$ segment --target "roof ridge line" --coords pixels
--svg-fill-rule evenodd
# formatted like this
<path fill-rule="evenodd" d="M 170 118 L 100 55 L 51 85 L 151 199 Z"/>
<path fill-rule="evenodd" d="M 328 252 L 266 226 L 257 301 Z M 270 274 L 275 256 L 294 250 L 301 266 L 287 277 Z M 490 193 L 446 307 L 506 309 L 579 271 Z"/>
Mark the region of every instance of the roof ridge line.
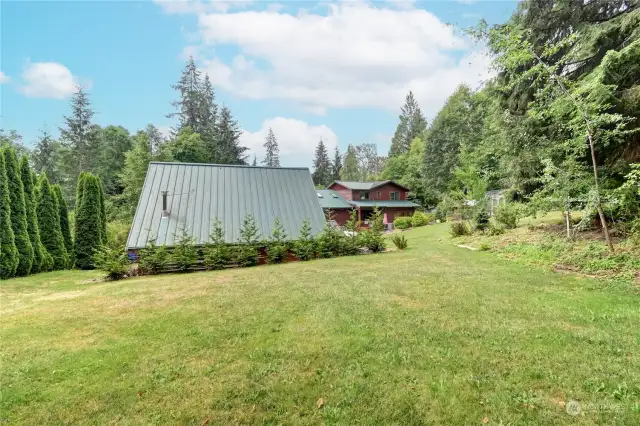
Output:
<path fill-rule="evenodd" d="M 260 166 L 256 166 L 236 164 L 227 164 L 205 163 L 174 162 L 158 161 L 151 161 L 150 164 L 171 165 L 178 165 L 199 166 L 222 167 L 239 168 L 262 169 L 273 169 L 296 170 L 309 170 L 309 167 L 278 167 Z"/>

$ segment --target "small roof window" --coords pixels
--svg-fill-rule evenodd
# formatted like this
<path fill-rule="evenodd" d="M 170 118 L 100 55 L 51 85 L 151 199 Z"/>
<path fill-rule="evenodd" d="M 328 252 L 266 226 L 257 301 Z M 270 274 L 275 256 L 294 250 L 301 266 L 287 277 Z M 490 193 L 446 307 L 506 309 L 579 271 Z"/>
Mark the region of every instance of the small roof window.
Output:
<path fill-rule="evenodd" d="M 317 194 L 318 198 L 323 198 L 323 195 L 322 194 L 318 192 Z"/>

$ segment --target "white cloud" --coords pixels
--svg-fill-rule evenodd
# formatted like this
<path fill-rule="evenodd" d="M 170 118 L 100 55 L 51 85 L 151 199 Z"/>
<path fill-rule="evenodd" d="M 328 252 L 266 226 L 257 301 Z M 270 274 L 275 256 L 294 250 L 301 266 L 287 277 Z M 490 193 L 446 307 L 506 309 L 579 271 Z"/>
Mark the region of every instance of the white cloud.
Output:
<path fill-rule="evenodd" d="M 398 111 L 408 90 L 413 91 L 428 116 L 433 116 L 458 84 L 466 83 L 474 87 L 488 77 L 488 59 L 473 50 L 469 43 L 431 13 L 420 9 L 399 10 L 395 8 L 376 7 L 363 2 L 328 3 L 328 16 L 306 11 L 293 15 L 271 11 L 244 11 L 233 13 L 199 13 L 199 26 L 203 44 L 201 66 L 206 69 L 215 85 L 237 95 L 250 99 L 280 99 L 292 101 L 311 111 L 322 113 L 328 108 L 374 107 Z M 211 52 L 218 45 L 236 45 L 241 52 L 229 63 L 225 63 Z"/>
<path fill-rule="evenodd" d="M 244 8 L 252 4 L 254 0 L 169 0 L 153 0 L 159 4 L 166 13 L 173 14 L 199 14 L 209 12 L 220 12 L 224 13 L 237 8 Z"/>
<path fill-rule="evenodd" d="M 4 73 L 5 72 L 0 71 L 0 84 L 4 84 L 9 82 L 11 79 L 9 76 Z"/>
<path fill-rule="evenodd" d="M 263 147 L 269 128 L 272 128 L 277 141 L 280 152 L 281 166 L 311 167 L 313 160 L 315 148 L 321 137 L 331 155 L 338 143 L 337 135 L 326 125 L 314 126 L 296 119 L 279 117 L 264 120 L 260 130 L 255 132 L 243 131 L 241 138 L 241 144 L 250 150 L 248 161 L 251 163 L 255 154 L 259 163 L 264 157 L 265 153 Z"/>
<path fill-rule="evenodd" d="M 67 67 L 60 63 L 54 62 L 28 62 L 21 76 L 23 85 L 19 88 L 21 92 L 30 97 L 62 99 L 70 95 L 74 92 L 77 85 L 81 84 L 78 78 L 72 75 L 71 71 Z"/>

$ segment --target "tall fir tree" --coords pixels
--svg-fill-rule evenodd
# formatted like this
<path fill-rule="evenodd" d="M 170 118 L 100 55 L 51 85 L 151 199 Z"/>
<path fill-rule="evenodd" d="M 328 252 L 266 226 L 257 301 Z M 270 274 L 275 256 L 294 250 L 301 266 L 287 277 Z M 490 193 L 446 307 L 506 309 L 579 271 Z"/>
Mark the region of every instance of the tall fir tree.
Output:
<path fill-rule="evenodd" d="M 277 141 L 272 129 L 273 128 L 269 128 L 268 134 L 265 141 L 264 146 L 266 154 L 264 159 L 262 163 L 268 167 L 280 167 L 279 153 L 279 149 Z"/>
<path fill-rule="evenodd" d="M 11 148 L 5 148 L 4 151 L 5 166 L 11 205 L 11 220 L 15 244 L 19 254 L 19 263 L 16 272 L 16 276 L 25 276 L 30 274 L 34 258 L 33 247 L 30 240 L 28 230 L 24 192 L 20 169 L 17 156 L 15 150 Z"/>
<path fill-rule="evenodd" d="M 53 260 L 44 247 L 41 241 L 36 211 L 35 187 L 31 169 L 29 166 L 28 157 L 23 155 L 20 162 L 21 179 L 23 184 L 27 225 L 30 240 L 34 253 L 34 258 L 31 270 L 32 273 L 49 270 L 53 265 Z"/>
<path fill-rule="evenodd" d="M 50 184 L 45 171 L 40 176 L 38 183 L 37 196 L 37 214 L 38 224 L 41 231 L 41 240 L 46 250 L 52 257 L 53 263 L 52 267 L 56 270 L 68 268 L 69 264 L 69 257 L 66 250 L 60 226 L 59 210 Z"/>
<path fill-rule="evenodd" d="M 35 171 L 39 173 L 46 170 L 48 176 L 51 182 L 59 183 L 58 159 L 60 148 L 59 142 L 55 141 L 47 131 L 41 130 L 41 133 L 37 140 L 33 151 L 31 157 Z"/>
<path fill-rule="evenodd" d="M 94 269 L 93 256 L 98 249 L 102 246 L 102 218 L 100 204 L 100 185 L 96 176 L 87 173 L 79 183 L 82 187 L 80 191 L 82 195 L 79 205 L 76 210 L 74 248 L 75 266 L 81 269 Z"/>
<path fill-rule="evenodd" d="M 330 184 L 332 175 L 331 170 L 331 164 L 326 147 L 322 139 L 320 139 L 316 148 L 315 152 L 314 165 L 313 180 L 316 185 L 326 186 Z"/>
<path fill-rule="evenodd" d="M 11 218 L 11 200 L 9 192 L 9 184 L 5 164 L 4 155 L 0 151 L 0 279 L 7 279 L 14 276 L 19 263 L 19 255 L 18 250 L 15 244 L 15 240 Z"/>
<path fill-rule="evenodd" d="M 332 169 L 332 179 L 333 181 L 340 180 L 341 171 L 343 166 L 342 165 L 342 157 L 340 153 L 339 148 L 336 146 L 334 153 L 334 156 L 332 164 L 331 163 Z"/>
<path fill-rule="evenodd" d="M 217 122 L 218 108 L 215 102 L 215 93 L 209 78 L 208 74 L 205 74 L 202 90 L 201 99 L 200 127 L 197 131 L 200 135 L 202 139 L 206 154 L 206 161 L 212 163 L 219 163 L 218 155 L 218 141 L 216 123 Z"/>
<path fill-rule="evenodd" d="M 347 149 L 346 153 L 345 153 L 343 165 L 340 174 L 340 179 L 347 181 L 355 181 L 359 180 L 360 173 L 359 170 L 357 154 L 356 148 L 350 144 Z"/>
<path fill-rule="evenodd" d="M 98 186 L 99 204 L 100 222 L 101 240 L 101 244 L 106 245 L 107 243 L 107 217 L 105 199 L 105 193 L 104 186 L 100 178 L 96 177 L 97 182 Z"/>
<path fill-rule="evenodd" d="M 70 230 L 70 226 L 68 212 L 68 206 L 62 192 L 60 186 L 56 184 L 51 186 L 54 195 L 56 199 L 56 203 L 58 207 L 59 214 L 60 220 L 60 227 L 64 242 L 65 248 L 70 256 L 73 252 L 73 244 Z"/>
<path fill-rule="evenodd" d="M 252 165 L 253 167 L 257 167 L 257 158 L 254 154 L 254 157 Z"/>
<path fill-rule="evenodd" d="M 75 182 L 79 173 L 89 169 L 94 162 L 92 148 L 94 143 L 91 139 L 95 137 L 95 127 L 92 127 L 92 119 L 94 115 L 94 111 L 91 106 L 91 102 L 87 93 L 82 87 L 78 86 L 70 101 L 71 111 L 71 116 L 64 116 L 64 127 L 60 128 L 61 143 L 70 150 L 70 159 L 66 160 L 69 175 L 68 180 Z"/>
<path fill-rule="evenodd" d="M 230 110 L 227 106 L 223 105 L 221 109 L 219 118 L 216 124 L 217 145 L 218 153 L 217 162 L 221 164 L 246 164 L 246 154 L 247 148 L 240 145 L 240 137 L 242 133 L 238 124 L 233 118 Z"/>
<path fill-rule="evenodd" d="M 405 153 L 409 151 L 410 145 L 414 138 L 420 136 L 426 130 L 427 122 L 422 113 L 420 108 L 411 91 L 410 91 L 405 100 L 405 104 L 401 109 L 401 114 L 399 117 L 400 123 L 399 123 L 392 139 L 389 153 L 389 157 L 391 157 Z"/>
<path fill-rule="evenodd" d="M 197 133 L 201 130 L 203 106 L 203 86 L 201 78 L 201 73 L 196 66 L 194 58 L 190 56 L 178 82 L 171 87 L 179 92 L 179 100 L 172 102 L 172 106 L 178 111 L 167 115 L 168 118 L 177 117 L 179 122 L 177 127 L 173 131 L 177 133 L 188 127 Z"/>

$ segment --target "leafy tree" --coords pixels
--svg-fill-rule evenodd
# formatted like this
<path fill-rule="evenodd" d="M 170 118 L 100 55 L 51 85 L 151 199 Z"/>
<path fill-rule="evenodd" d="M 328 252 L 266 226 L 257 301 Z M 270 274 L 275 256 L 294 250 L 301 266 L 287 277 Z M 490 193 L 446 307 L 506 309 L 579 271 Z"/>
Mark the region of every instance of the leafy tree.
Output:
<path fill-rule="evenodd" d="M 377 180 L 382 172 L 386 161 L 386 158 L 378 156 L 377 148 L 376 144 L 363 143 L 355 147 L 357 161 L 358 165 L 359 175 L 357 180 L 365 181 L 368 180 Z"/>
<path fill-rule="evenodd" d="M 279 148 L 274 133 L 270 127 L 269 130 L 264 146 L 266 153 L 265 158 L 262 163 L 268 167 L 280 167 L 279 154 Z"/>
<path fill-rule="evenodd" d="M 43 244 L 46 250 L 51 256 L 53 261 L 52 268 L 56 270 L 68 268 L 69 264 L 69 256 L 66 250 L 63 237 L 60 226 L 59 208 L 56 203 L 52 189 L 45 171 L 40 176 L 38 183 L 36 209 L 37 213 L 38 225 L 41 232 L 40 237 Z"/>
<path fill-rule="evenodd" d="M 391 157 L 407 152 L 413 139 L 422 135 L 426 128 L 427 122 L 423 115 L 417 102 L 414 97 L 412 92 L 410 91 L 405 100 L 405 104 L 401 109 L 401 114 L 399 118 L 400 122 L 392 139 L 389 155 Z"/>
<path fill-rule="evenodd" d="M 30 240 L 28 230 L 24 189 L 21 177 L 21 172 L 15 150 L 6 146 L 3 150 L 5 164 L 5 171 L 8 182 L 8 186 L 11 212 L 11 223 L 14 236 L 14 240 L 19 256 L 19 262 L 15 273 L 18 276 L 26 276 L 31 272 L 34 256 L 33 247 Z"/>
<path fill-rule="evenodd" d="M 75 234 L 74 243 L 75 265 L 81 269 L 94 269 L 93 257 L 98 248 L 103 245 L 102 234 L 102 219 L 100 201 L 100 186 L 98 178 L 92 174 L 88 173 L 77 183 L 83 187 L 78 192 L 83 193 L 75 213 Z"/>
<path fill-rule="evenodd" d="M 112 195 L 121 193 L 122 191 L 118 175 L 123 168 L 125 163 L 126 154 L 132 147 L 132 139 L 127 130 L 121 126 L 108 126 L 101 129 L 99 137 L 101 138 L 99 156 L 99 164 L 97 168 L 98 174 L 104 184 L 106 193 Z"/>
<path fill-rule="evenodd" d="M 0 279 L 7 279 L 14 276 L 19 264 L 19 253 L 15 243 L 15 239 L 12 224 L 11 200 L 9 191 L 9 183 L 5 163 L 5 156 L 0 154 Z"/>
<path fill-rule="evenodd" d="M 2 129 L 0 129 L 0 149 L 8 147 L 14 149 L 18 155 L 23 155 L 29 152 L 24 146 L 22 142 L 22 136 L 14 130 L 10 130 L 9 132 L 6 132 Z"/>
<path fill-rule="evenodd" d="M 342 168 L 340 172 L 340 179 L 347 181 L 355 181 L 359 180 L 360 176 L 358 165 L 358 161 L 357 154 L 356 150 L 354 146 L 350 144 L 347 149 L 344 159 L 344 163 Z"/>
<path fill-rule="evenodd" d="M 141 131 L 134 137 L 133 148 L 125 154 L 124 166 L 119 175 L 120 184 L 123 188 L 122 195 L 118 199 L 129 217 L 133 217 L 142 189 L 148 167 L 153 158 L 151 134 L 147 131 Z"/>
<path fill-rule="evenodd" d="M 70 254 L 73 253 L 73 243 L 71 235 L 68 211 L 68 207 L 66 202 L 63 196 L 62 191 L 59 185 L 53 185 L 51 186 L 56 203 L 59 209 L 60 227 L 63 238 L 66 251 Z"/>
<path fill-rule="evenodd" d="M 331 163 L 332 176 L 331 180 L 333 181 L 340 180 L 341 176 L 342 167 L 342 157 L 340 153 L 339 148 L 336 146 L 334 153 L 334 158 L 332 164 Z"/>
<path fill-rule="evenodd" d="M 20 166 L 21 180 L 23 184 L 25 204 L 25 208 L 29 238 L 34 252 L 34 257 L 31 270 L 31 273 L 49 270 L 53 265 L 53 260 L 44 247 L 41 241 L 37 218 L 36 210 L 35 189 L 31 169 L 30 169 L 27 156 L 23 155 L 20 162 Z"/>
<path fill-rule="evenodd" d="M 316 185 L 328 186 L 331 182 L 331 178 L 332 174 L 331 169 L 331 164 L 326 147 L 322 139 L 320 139 L 316 148 L 315 154 L 314 165 L 313 180 Z"/>
<path fill-rule="evenodd" d="M 207 155 L 204 144 L 199 134 L 194 132 L 189 128 L 184 128 L 172 139 L 167 142 L 163 147 L 161 154 L 174 160 L 174 161 L 190 163 L 207 163 Z"/>

